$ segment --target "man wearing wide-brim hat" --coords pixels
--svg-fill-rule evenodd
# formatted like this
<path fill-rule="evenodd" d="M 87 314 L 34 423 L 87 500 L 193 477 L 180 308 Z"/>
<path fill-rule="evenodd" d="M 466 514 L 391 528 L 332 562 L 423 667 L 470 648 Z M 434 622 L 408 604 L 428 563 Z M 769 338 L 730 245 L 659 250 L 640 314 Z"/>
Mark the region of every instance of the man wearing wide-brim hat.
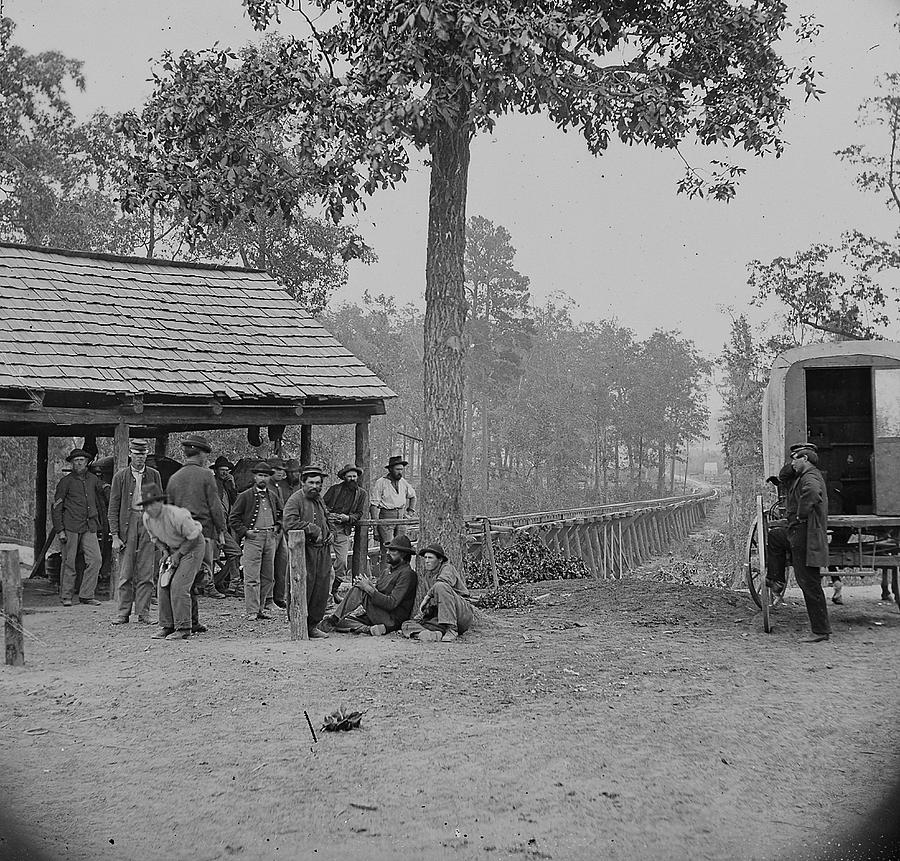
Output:
<path fill-rule="evenodd" d="M 111 481 L 108 515 L 113 548 L 119 554 L 119 564 L 117 598 L 117 614 L 112 624 L 128 624 L 133 604 L 139 623 L 151 624 L 150 604 L 153 592 L 153 579 L 156 572 L 156 552 L 149 535 L 142 522 L 143 509 L 141 505 L 142 488 L 151 484 L 162 487 L 161 473 L 146 464 L 149 453 L 149 443 L 142 439 L 131 439 L 129 445 L 129 464 L 115 473 Z"/>
<path fill-rule="evenodd" d="M 161 486 L 150 484 L 142 487 L 140 504 L 143 509 L 142 522 L 154 545 L 163 555 L 158 588 L 159 629 L 151 638 L 170 640 L 185 640 L 190 638 L 194 627 L 192 600 L 192 588 L 203 561 L 206 547 L 201 525 L 187 509 L 166 503 Z"/>
<path fill-rule="evenodd" d="M 411 519 L 415 517 L 416 497 L 415 489 L 403 476 L 405 468 L 409 463 L 397 454 L 390 457 L 385 467 L 388 475 L 378 478 L 373 486 L 370 504 L 370 512 L 372 519 L 385 520 Z M 402 525 L 388 525 L 376 525 L 375 532 L 381 546 L 381 560 L 384 560 L 387 546 L 395 536 L 405 534 L 406 528 Z"/>
<path fill-rule="evenodd" d="M 346 575 L 348 559 L 353 540 L 355 525 L 366 515 L 368 494 L 360 485 L 361 469 L 353 464 L 346 464 L 337 474 L 340 481 L 328 488 L 324 495 L 324 499 L 334 530 L 333 550 L 334 554 L 333 576 L 330 589 L 335 604 L 339 602 L 338 591 Z M 368 535 L 363 537 L 365 544 Z"/>
<path fill-rule="evenodd" d="M 78 549 L 82 549 L 86 565 L 79 592 L 79 604 L 99 604 L 95 597 L 96 584 L 102 563 L 102 557 L 98 536 L 101 525 L 101 518 L 106 518 L 106 503 L 101 480 L 87 469 L 92 456 L 81 447 L 72 450 L 66 459 L 72 466 L 71 472 L 63 476 L 56 488 L 51 513 L 53 525 L 59 539 L 63 556 L 63 565 L 60 586 L 61 601 L 64 606 L 72 606 L 76 579 L 75 563 Z"/>
<path fill-rule="evenodd" d="M 285 534 L 295 530 L 302 530 L 305 534 L 305 557 L 307 572 L 307 628 L 310 639 L 327 638 L 328 634 L 317 628 L 325 615 L 330 582 L 332 530 L 321 494 L 323 480 L 328 474 L 318 466 L 306 466 L 301 469 L 301 487 L 288 500 L 284 508 L 282 523 Z"/>
<path fill-rule="evenodd" d="M 240 574 L 241 547 L 229 527 L 222 534 L 223 540 L 222 551 L 224 555 L 224 564 L 213 572 L 214 587 L 221 594 L 225 594 L 233 583 L 238 581 Z M 233 474 L 235 465 L 223 455 L 218 455 L 212 466 L 219 498 L 222 504 L 227 525 L 230 513 L 238 495 Z"/>
<path fill-rule="evenodd" d="M 470 594 L 463 577 L 451 563 L 441 545 L 433 543 L 419 550 L 418 554 L 422 559 L 425 569 L 418 574 L 427 589 L 418 609 L 411 620 L 403 624 L 402 631 L 405 636 L 422 641 L 435 641 L 452 642 L 472 626 L 474 615 L 470 601 Z"/>
<path fill-rule="evenodd" d="M 215 479 L 207 464 L 212 448 L 208 440 L 201 435 L 191 434 L 182 439 L 181 443 L 185 457 L 185 463 L 170 479 L 166 489 L 170 503 L 187 509 L 202 526 L 207 548 L 198 582 L 194 587 L 194 596 L 203 589 L 208 597 L 220 599 L 226 597 L 215 588 L 213 578 L 213 564 L 218 555 L 218 547 L 224 539 L 224 533 L 227 527 L 224 508 L 219 497 Z M 199 618 L 195 618 L 195 627 L 200 628 Z M 197 616 L 196 596 L 194 602 L 194 612 Z"/>
<path fill-rule="evenodd" d="M 397 630 L 411 615 L 417 588 L 417 576 L 409 564 L 413 551 L 410 539 L 405 535 L 396 537 L 387 547 L 388 564 L 375 581 L 366 576 L 360 577 L 331 615 L 322 621 L 321 628 L 327 632 L 366 634 L 377 636 Z"/>

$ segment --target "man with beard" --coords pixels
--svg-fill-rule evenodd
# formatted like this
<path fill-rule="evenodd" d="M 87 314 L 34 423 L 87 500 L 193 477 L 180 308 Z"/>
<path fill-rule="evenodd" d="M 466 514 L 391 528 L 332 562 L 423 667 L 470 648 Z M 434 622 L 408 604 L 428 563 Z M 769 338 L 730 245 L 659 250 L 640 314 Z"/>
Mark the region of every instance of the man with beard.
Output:
<path fill-rule="evenodd" d="M 409 538 L 404 535 L 396 537 L 388 546 L 387 553 L 388 564 L 374 582 L 365 575 L 357 581 L 331 615 L 324 620 L 320 627 L 327 632 L 368 634 L 376 637 L 397 630 L 411 615 L 417 587 L 417 576 L 409 564 L 413 551 Z"/>
<path fill-rule="evenodd" d="M 305 534 L 305 556 L 307 572 L 307 625 L 309 638 L 327 638 L 327 634 L 316 627 L 324 618 L 329 591 L 330 575 L 330 545 L 332 541 L 332 531 L 329 523 L 327 510 L 321 496 L 322 482 L 327 473 L 314 465 L 301 469 L 301 488 L 288 499 L 284 507 L 282 524 L 285 535 L 293 530 L 303 530 Z"/>
<path fill-rule="evenodd" d="M 119 557 L 118 609 L 113 624 L 120 625 L 128 623 L 133 603 L 139 623 L 151 624 L 150 611 L 154 576 L 156 572 L 156 552 L 150 537 L 142 522 L 143 509 L 141 503 L 142 488 L 150 484 L 161 486 L 162 482 L 159 471 L 146 465 L 149 449 L 146 440 L 130 440 L 130 463 L 113 476 L 110 492 L 108 515 L 113 548 Z"/>
<path fill-rule="evenodd" d="M 364 517 L 367 503 L 367 493 L 359 485 L 360 469 L 352 464 L 347 464 L 337 473 L 341 481 L 329 487 L 324 496 L 324 500 L 334 531 L 334 552 L 333 581 L 331 585 L 331 594 L 335 604 L 339 602 L 338 591 L 347 570 L 347 563 L 356 524 Z M 365 554 L 365 546 L 359 550 Z"/>
<path fill-rule="evenodd" d="M 217 591 L 222 594 L 226 593 L 233 583 L 237 583 L 240 573 L 241 547 L 230 528 L 226 528 L 223 534 L 223 543 L 224 563 L 214 575 L 214 584 Z M 227 525 L 233 505 L 238 497 L 232 472 L 234 465 L 225 456 L 221 455 L 216 458 L 213 468 L 219 498 L 222 504 Z"/>
<path fill-rule="evenodd" d="M 400 455 L 390 456 L 386 467 L 388 474 L 378 479 L 373 486 L 370 510 L 372 520 L 393 520 L 415 517 L 416 493 L 413 487 L 403 476 L 404 470 L 408 463 Z M 406 528 L 401 525 L 378 525 L 375 530 L 381 546 L 381 561 L 384 561 L 387 545 L 397 535 L 405 534 Z"/>
<path fill-rule="evenodd" d="M 61 581 L 61 598 L 63 606 L 72 606 L 76 577 L 75 563 L 78 550 L 82 549 L 85 561 L 85 569 L 79 592 L 79 603 L 99 605 L 94 595 L 102 561 L 98 533 L 101 527 L 101 518 L 106 518 L 106 507 L 100 480 L 88 470 L 90 455 L 83 449 L 73 449 L 66 459 L 71 465 L 72 471 L 61 479 L 57 486 L 51 511 L 53 526 L 60 542 L 63 558 L 63 567 Z"/>

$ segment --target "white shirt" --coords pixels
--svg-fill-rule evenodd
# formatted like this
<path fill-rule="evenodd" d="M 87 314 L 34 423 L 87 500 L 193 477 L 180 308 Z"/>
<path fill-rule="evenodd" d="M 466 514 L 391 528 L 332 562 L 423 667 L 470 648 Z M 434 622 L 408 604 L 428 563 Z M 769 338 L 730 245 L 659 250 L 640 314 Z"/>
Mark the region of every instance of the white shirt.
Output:
<path fill-rule="evenodd" d="M 407 509 L 416 499 L 416 493 L 411 484 L 401 477 L 395 487 L 393 482 L 387 475 L 376 480 L 373 489 L 372 498 L 370 504 L 378 508 L 391 509 Z"/>
<path fill-rule="evenodd" d="M 132 510 L 142 511 L 141 500 L 141 494 L 142 480 L 144 475 L 144 471 L 138 472 L 132 468 L 131 473 L 135 481 L 135 487 L 133 492 L 131 504 Z"/>

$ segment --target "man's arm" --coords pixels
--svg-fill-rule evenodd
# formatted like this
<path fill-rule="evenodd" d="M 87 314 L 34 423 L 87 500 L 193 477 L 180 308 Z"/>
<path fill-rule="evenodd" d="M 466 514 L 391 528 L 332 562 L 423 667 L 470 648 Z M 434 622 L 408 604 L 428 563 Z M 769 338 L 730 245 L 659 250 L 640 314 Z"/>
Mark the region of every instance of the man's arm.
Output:
<path fill-rule="evenodd" d="M 416 587 L 416 573 L 407 567 L 407 570 L 400 574 L 395 585 L 388 595 L 375 590 L 369 593 L 369 597 L 375 605 L 391 612 L 408 596 L 410 591 L 414 591 Z"/>
<path fill-rule="evenodd" d="M 363 489 L 359 487 L 356 501 L 351 512 L 349 514 L 348 520 L 351 525 L 355 526 L 359 520 L 364 518 L 367 506 L 367 492 Z"/>
<path fill-rule="evenodd" d="M 70 476 L 66 475 L 58 482 L 55 492 L 54 499 L 51 509 L 51 516 L 54 529 L 59 535 L 61 540 L 65 540 L 65 533 L 63 523 L 63 512 L 65 504 L 65 500 L 70 480 Z"/>
<path fill-rule="evenodd" d="M 293 530 L 302 530 L 314 540 L 320 537 L 320 529 L 313 521 L 305 519 L 302 511 L 303 495 L 301 490 L 292 495 L 284 506 L 282 518 L 283 531 L 287 533 Z"/>
<path fill-rule="evenodd" d="M 205 482 L 205 492 L 207 504 L 209 508 L 212 521 L 217 533 L 223 533 L 227 527 L 224 508 L 218 494 L 218 490 L 215 478 L 210 471 Z"/>
<path fill-rule="evenodd" d="M 406 483 L 407 491 L 407 513 L 412 516 L 415 512 L 417 499 L 415 488 L 408 482 Z"/>
<path fill-rule="evenodd" d="M 244 518 L 246 510 L 248 496 L 246 492 L 239 494 L 231 510 L 228 520 L 228 524 L 230 528 L 235 534 L 238 540 L 242 539 L 247 531 L 247 527 L 244 523 Z"/>
<path fill-rule="evenodd" d="M 370 515 L 371 519 L 378 519 L 378 510 L 381 505 L 382 489 L 384 480 L 380 478 L 375 481 L 373 486 L 372 495 L 370 502 Z"/>
<path fill-rule="evenodd" d="M 797 517 L 801 520 L 807 520 L 812 509 L 821 503 L 823 498 L 821 482 L 817 481 L 812 475 L 803 475 L 800 479 L 798 490 L 798 500 Z"/>
<path fill-rule="evenodd" d="M 119 515 L 124 477 L 122 472 L 119 471 L 114 474 L 111 485 L 108 509 L 107 513 L 111 534 L 114 538 L 118 536 L 120 528 Z"/>

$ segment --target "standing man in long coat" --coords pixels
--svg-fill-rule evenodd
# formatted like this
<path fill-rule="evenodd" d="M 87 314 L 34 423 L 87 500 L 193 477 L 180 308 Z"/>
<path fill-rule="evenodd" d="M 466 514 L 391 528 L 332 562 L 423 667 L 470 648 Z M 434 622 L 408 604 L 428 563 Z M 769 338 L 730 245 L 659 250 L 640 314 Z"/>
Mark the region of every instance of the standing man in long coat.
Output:
<path fill-rule="evenodd" d="M 146 465 L 149 449 L 147 441 L 135 439 L 129 442 L 130 463 L 113 476 L 110 492 L 108 516 L 113 549 L 119 556 L 119 580 L 117 592 L 117 615 L 112 624 L 120 625 L 128 623 L 133 603 L 139 623 L 151 624 L 150 608 L 156 564 L 156 553 L 149 534 L 142 524 L 143 509 L 141 502 L 142 488 L 150 483 L 161 487 L 162 482 L 159 471 Z"/>
<path fill-rule="evenodd" d="M 282 524 L 285 535 L 293 530 L 303 530 L 305 534 L 305 556 L 307 572 L 307 625 L 310 638 L 327 638 L 328 634 L 317 627 L 325 615 L 329 591 L 331 567 L 330 548 L 332 541 L 332 531 L 329 523 L 327 509 L 322 499 L 321 492 L 323 480 L 328 474 L 318 467 L 308 466 L 301 469 L 301 487 L 288 500 L 284 507 Z"/>
<path fill-rule="evenodd" d="M 803 593 L 813 635 L 801 642 L 822 642 L 830 639 L 831 628 L 825 596 L 821 581 L 821 569 L 828 566 L 828 548 L 827 525 L 828 508 L 827 489 L 823 476 L 817 468 L 818 456 L 813 445 L 804 443 L 791 446 L 791 465 L 795 476 L 788 486 L 786 502 L 787 536 L 796 580 Z M 769 540 L 769 550 L 772 557 L 771 568 L 773 581 L 784 583 L 785 549 Z"/>

